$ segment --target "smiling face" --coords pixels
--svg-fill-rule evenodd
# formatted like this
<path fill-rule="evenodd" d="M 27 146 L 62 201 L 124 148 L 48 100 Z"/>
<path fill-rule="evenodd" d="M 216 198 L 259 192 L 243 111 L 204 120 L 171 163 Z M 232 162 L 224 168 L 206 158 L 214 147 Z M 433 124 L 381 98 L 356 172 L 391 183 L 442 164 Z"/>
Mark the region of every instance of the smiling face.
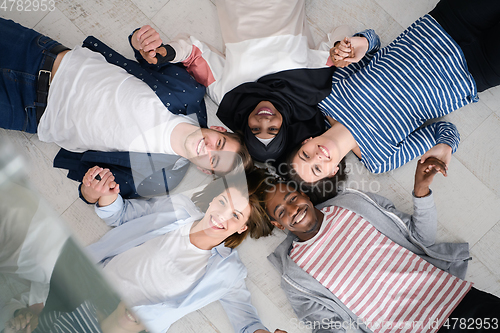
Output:
<path fill-rule="evenodd" d="M 252 133 L 257 137 L 261 139 L 270 139 L 275 137 L 278 133 L 280 129 L 282 124 L 283 118 L 281 114 L 274 106 L 271 102 L 267 101 L 261 101 L 254 109 L 250 114 L 248 118 L 248 125 Z"/>
<path fill-rule="evenodd" d="M 320 229 L 323 216 L 321 212 L 314 207 L 308 197 L 284 183 L 278 183 L 274 188 L 267 193 L 265 201 L 266 209 L 272 224 L 281 229 L 286 229 L 296 235 L 302 241 L 312 238 Z"/>
<path fill-rule="evenodd" d="M 300 177 L 305 181 L 309 183 L 313 183 L 324 178 L 334 176 L 339 169 L 338 164 L 340 162 L 340 158 L 337 147 L 334 142 L 321 136 L 305 140 L 302 146 L 298 150 L 292 160 L 292 166 Z"/>
<path fill-rule="evenodd" d="M 217 196 L 212 200 L 206 212 L 204 217 L 200 222 L 203 229 L 208 236 L 218 239 L 222 241 L 228 237 L 235 233 L 242 233 L 247 230 L 246 222 L 247 222 L 251 212 L 251 209 L 248 200 L 248 195 L 244 195 L 237 189 L 231 186 L 228 190 Z"/>
<path fill-rule="evenodd" d="M 241 144 L 235 139 L 225 134 L 224 132 L 213 129 L 202 128 L 193 132 L 185 138 L 185 147 L 189 160 L 202 168 L 220 173 L 224 173 L 229 171 L 238 152 L 241 148 Z M 221 152 L 228 152 L 225 154 Z M 228 153 L 230 152 L 235 154 Z"/>

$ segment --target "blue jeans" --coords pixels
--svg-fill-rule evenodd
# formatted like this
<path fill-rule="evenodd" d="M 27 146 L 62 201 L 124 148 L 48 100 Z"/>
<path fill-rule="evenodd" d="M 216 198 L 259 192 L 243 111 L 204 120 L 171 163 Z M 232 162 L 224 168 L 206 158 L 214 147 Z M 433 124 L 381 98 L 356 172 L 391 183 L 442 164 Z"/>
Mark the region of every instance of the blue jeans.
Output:
<path fill-rule="evenodd" d="M 37 102 L 37 86 L 38 72 L 47 57 L 56 57 L 47 51 L 59 43 L 33 30 L 22 26 L 12 21 L 0 18 L 0 68 L 1 72 L 0 79 L 0 127 L 10 129 L 36 133 L 37 129 L 36 112 L 36 106 L 45 106 Z"/>

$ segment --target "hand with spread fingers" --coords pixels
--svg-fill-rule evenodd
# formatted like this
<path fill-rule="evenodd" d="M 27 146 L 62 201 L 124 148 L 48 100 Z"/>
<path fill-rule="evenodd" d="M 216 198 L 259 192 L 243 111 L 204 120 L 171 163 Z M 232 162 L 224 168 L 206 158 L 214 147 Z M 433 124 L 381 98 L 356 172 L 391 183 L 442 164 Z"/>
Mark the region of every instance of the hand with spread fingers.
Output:
<path fill-rule="evenodd" d="M 437 173 L 442 173 L 446 178 L 447 174 L 446 169 L 446 164 L 442 161 L 434 157 L 428 157 L 425 161 L 419 160 L 417 166 L 415 174 L 414 195 L 417 197 L 424 197 L 430 194 L 430 190 L 429 187 Z"/>
<path fill-rule="evenodd" d="M 84 176 L 82 182 L 81 191 L 83 196 L 88 202 L 93 203 L 99 201 L 99 205 L 101 205 L 101 200 L 103 203 L 112 200 L 111 203 L 116 199 L 117 195 L 120 191 L 119 186 L 115 181 L 115 178 L 109 169 L 105 169 L 95 165 L 92 169 L 91 167 Z"/>

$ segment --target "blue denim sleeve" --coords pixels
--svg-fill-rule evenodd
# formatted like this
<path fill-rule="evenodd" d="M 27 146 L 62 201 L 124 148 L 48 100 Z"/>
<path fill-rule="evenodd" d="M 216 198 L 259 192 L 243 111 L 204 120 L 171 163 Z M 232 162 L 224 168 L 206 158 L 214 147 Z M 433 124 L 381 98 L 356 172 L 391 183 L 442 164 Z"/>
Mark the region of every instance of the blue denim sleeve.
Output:
<path fill-rule="evenodd" d="M 355 34 L 354 36 L 364 37 L 368 40 L 369 44 L 368 50 L 367 51 L 367 55 L 370 54 L 372 55 L 376 53 L 380 48 L 380 39 L 373 29 L 367 29 L 362 31 Z"/>
<path fill-rule="evenodd" d="M 124 199 L 118 194 L 117 199 L 111 204 L 107 206 L 101 207 L 97 202 L 95 205 L 95 211 L 98 216 L 109 226 L 113 226 L 115 227 L 123 223 L 121 220 L 122 214 L 125 208 Z"/>

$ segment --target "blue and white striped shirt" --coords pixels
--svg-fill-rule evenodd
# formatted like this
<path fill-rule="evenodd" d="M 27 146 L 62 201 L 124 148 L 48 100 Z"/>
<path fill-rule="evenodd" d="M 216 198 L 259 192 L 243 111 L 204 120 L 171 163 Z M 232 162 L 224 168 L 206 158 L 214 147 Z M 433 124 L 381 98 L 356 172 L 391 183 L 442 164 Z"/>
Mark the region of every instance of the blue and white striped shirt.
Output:
<path fill-rule="evenodd" d="M 460 139 L 456 126 L 447 122 L 439 122 L 420 128 L 427 120 L 443 116 L 465 105 L 478 100 L 475 81 L 469 72 L 462 51 L 456 43 L 430 15 L 425 15 L 409 27 L 388 46 L 379 50 L 380 40 L 373 30 L 366 30 L 358 34 L 367 38 L 369 42 L 369 48 L 365 57 L 359 62 L 335 71 L 332 80 L 332 93 L 318 105 L 324 113 L 346 126 L 352 134 L 360 148 L 362 156 L 361 162 L 373 173 L 382 173 L 395 169 L 424 153 L 438 143 L 445 143 L 452 147 L 453 153 L 457 149 Z"/>

